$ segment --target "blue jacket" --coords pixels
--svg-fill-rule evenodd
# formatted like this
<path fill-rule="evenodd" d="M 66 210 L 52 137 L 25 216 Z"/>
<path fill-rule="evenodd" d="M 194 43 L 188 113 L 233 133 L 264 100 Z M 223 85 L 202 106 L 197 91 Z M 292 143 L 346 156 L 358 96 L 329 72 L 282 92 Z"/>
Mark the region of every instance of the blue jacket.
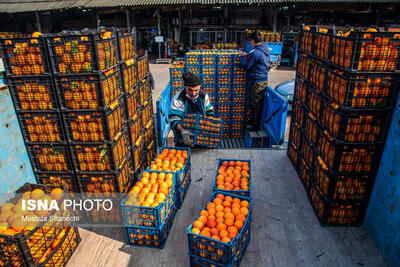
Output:
<path fill-rule="evenodd" d="M 270 60 L 270 56 L 269 47 L 265 44 L 261 44 L 256 46 L 251 50 L 247 56 L 240 56 L 240 64 L 247 72 L 247 76 L 249 81 L 253 82 L 268 81 L 268 73 Z"/>

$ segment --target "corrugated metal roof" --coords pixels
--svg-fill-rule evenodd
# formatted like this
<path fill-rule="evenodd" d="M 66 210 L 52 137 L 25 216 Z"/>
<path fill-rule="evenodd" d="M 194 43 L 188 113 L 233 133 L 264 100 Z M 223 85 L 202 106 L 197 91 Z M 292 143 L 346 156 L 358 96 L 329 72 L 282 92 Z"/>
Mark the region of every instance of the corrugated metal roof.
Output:
<path fill-rule="evenodd" d="M 88 8 L 115 7 L 153 6 L 178 5 L 198 4 L 203 5 L 231 4 L 241 4 L 250 5 L 254 4 L 299 3 L 399 3 L 399 0 L 330 0 L 326 1 L 322 0 L 48 0 L 44 1 L 36 0 L 0 0 L 0 12 L 11 13 L 41 11 L 60 9 L 81 7 Z"/>

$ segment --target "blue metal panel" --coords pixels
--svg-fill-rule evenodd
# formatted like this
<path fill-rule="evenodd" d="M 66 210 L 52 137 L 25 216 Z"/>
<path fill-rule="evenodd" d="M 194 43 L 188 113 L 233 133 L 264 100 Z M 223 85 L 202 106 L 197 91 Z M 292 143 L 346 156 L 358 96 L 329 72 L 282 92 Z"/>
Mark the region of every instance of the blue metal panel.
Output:
<path fill-rule="evenodd" d="M 263 110 L 261 118 L 262 126 L 269 137 L 269 148 L 273 145 L 280 145 L 284 143 L 284 137 L 285 133 L 286 121 L 288 106 L 288 101 L 279 95 L 275 90 L 268 86 L 267 86 L 265 94 L 264 101 Z"/>
<path fill-rule="evenodd" d="M 171 87 L 170 83 L 169 83 L 162 93 L 158 100 L 157 107 L 157 124 L 158 134 L 159 146 L 163 146 L 164 145 L 169 133 L 170 129 L 170 125 L 168 117 L 169 109 L 170 109 L 171 93 Z"/>
<path fill-rule="evenodd" d="M 364 221 L 364 226 L 380 251 L 384 257 L 389 266 L 400 266 L 400 175 L 400 94 L 396 106 L 393 116 L 384 151 L 367 211 Z"/>
<path fill-rule="evenodd" d="M 268 45 L 270 51 L 270 55 L 281 55 L 282 53 L 283 43 L 281 42 L 261 42 Z M 245 41 L 245 52 L 248 53 L 253 49 L 253 46 L 252 46 L 250 41 L 246 40 Z"/>
<path fill-rule="evenodd" d="M 0 168 L 1 172 L 0 177 L 0 203 L 1 203 L 9 198 L 4 194 L 10 194 L 27 182 L 36 183 L 34 175 L 22 136 L 10 95 L 8 90 L 0 90 Z"/>

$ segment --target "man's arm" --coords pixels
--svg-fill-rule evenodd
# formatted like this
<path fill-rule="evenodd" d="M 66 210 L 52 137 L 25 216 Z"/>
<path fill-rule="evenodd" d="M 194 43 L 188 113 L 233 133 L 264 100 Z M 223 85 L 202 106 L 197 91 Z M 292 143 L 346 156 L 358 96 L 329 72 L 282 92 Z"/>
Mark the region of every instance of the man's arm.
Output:
<path fill-rule="evenodd" d="M 172 129 L 175 129 L 179 124 L 182 129 L 181 123 L 182 125 L 183 112 L 184 114 L 185 107 L 183 102 L 174 97 L 171 102 L 171 105 L 170 110 L 168 115 Z M 177 129 L 179 132 L 180 133 L 182 132 Z"/>
<path fill-rule="evenodd" d="M 248 70 L 253 66 L 254 62 L 254 51 L 245 56 L 240 56 L 240 65 L 246 70 Z"/>
<path fill-rule="evenodd" d="M 205 112 L 206 116 L 211 116 L 215 117 L 214 108 L 211 103 L 209 97 L 208 93 L 207 95 L 206 93 L 204 103 L 205 108 Z"/>

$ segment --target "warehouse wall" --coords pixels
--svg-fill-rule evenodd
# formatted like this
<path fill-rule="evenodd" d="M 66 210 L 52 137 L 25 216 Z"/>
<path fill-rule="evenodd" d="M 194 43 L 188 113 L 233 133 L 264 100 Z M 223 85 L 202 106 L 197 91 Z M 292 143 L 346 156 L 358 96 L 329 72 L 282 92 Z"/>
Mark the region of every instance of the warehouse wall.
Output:
<path fill-rule="evenodd" d="M 4 201 L 8 199 L 7 195 L 13 192 L 22 185 L 27 182 L 36 183 L 32 169 L 24 143 L 22 137 L 20 129 L 10 95 L 8 89 L 0 89 L 0 205 Z"/>
<path fill-rule="evenodd" d="M 364 226 L 380 251 L 383 255 L 389 266 L 400 266 L 400 176 L 400 93 L 393 116 L 389 133 L 387 139 L 385 148 L 372 194 L 370 200 L 366 216 L 364 220 Z"/>

